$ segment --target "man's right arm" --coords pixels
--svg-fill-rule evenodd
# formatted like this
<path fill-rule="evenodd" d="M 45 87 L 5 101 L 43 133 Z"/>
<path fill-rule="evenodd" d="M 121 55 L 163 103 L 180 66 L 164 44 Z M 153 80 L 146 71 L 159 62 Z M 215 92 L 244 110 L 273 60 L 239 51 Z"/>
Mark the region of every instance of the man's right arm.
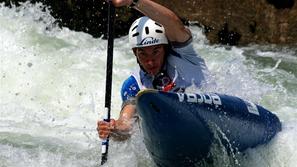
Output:
<path fill-rule="evenodd" d="M 121 94 L 123 102 L 122 108 L 119 116 L 118 120 L 111 119 L 110 122 L 102 121 L 98 121 L 97 124 L 97 130 L 100 138 L 105 139 L 109 136 L 116 140 L 124 140 L 129 138 L 131 134 L 132 127 L 136 117 L 135 116 L 136 110 L 135 101 L 135 97 L 137 93 L 138 93 L 140 89 L 136 79 L 135 77 L 131 75 L 128 79 L 125 80 L 122 86 Z"/>
<path fill-rule="evenodd" d="M 135 118 L 136 106 L 131 104 L 125 105 L 121 112 L 118 120 L 115 121 L 114 128 L 111 132 L 111 137 L 112 137 L 116 140 L 125 140 L 129 138 L 131 134 L 132 126 L 133 128 L 133 123 L 135 122 Z"/>

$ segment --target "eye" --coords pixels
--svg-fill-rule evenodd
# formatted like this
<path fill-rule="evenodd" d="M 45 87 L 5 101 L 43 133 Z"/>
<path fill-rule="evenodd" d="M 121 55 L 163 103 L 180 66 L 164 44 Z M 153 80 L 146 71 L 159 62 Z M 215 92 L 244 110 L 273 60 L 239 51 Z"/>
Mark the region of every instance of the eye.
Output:
<path fill-rule="evenodd" d="M 145 59 L 146 55 L 145 53 L 140 51 L 139 53 L 138 51 L 137 57 L 138 55 L 139 59 Z"/>
<path fill-rule="evenodd" d="M 158 49 L 153 51 L 153 55 L 159 55 L 161 51 Z"/>

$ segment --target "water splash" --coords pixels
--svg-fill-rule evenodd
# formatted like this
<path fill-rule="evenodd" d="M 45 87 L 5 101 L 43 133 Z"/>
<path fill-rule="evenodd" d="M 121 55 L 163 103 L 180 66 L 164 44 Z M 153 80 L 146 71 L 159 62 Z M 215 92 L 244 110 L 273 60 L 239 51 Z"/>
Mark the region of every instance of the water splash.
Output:
<path fill-rule="evenodd" d="M 72 31 L 67 28 L 60 28 L 55 25 L 55 19 L 50 15 L 48 10 L 38 3 L 34 5 L 27 2 L 18 7 L 7 8 L 0 4 L 0 54 L 1 58 L 0 123 L 0 164 L 6 166 L 98 166 L 100 159 L 100 143 L 96 130 L 96 120 L 100 117 L 104 107 L 106 52 L 106 40 L 96 39 L 85 33 Z M 284 125 L 283 131 L 269 144 L 249 150 L 242 155 L 236 156 L 241 166 L 293 166 L 297 160 L 296 155 L 297 146 L 295 142 L 297 119 L 297 88 L 296 50 L 289 48 L 281 48 L 265 46 L 234 47 L 210 46 L 201 29 L 194 27 L 190 27 L 193 33 L 194 47 L 205 60 L 218 85 L 216 92 L 237 96 L 260 104 L 274 112 L 280 117 Z M 144 146 L 140 130 L 138 129 L 130 140 L 123 143 L 111 142 L 110 157 L 106 166 L 152 166 L 153 164 Z M 112 97 L 112 116 L 117 118 L 121 104 L 119 90 L 124 79 L 137 65 L 131 50 L 128 45 L 128 37 L 123 37 L 115 40 L 114 61 L 114 79 Z M 230 163 L 221 162 L 226 165 Z"/>

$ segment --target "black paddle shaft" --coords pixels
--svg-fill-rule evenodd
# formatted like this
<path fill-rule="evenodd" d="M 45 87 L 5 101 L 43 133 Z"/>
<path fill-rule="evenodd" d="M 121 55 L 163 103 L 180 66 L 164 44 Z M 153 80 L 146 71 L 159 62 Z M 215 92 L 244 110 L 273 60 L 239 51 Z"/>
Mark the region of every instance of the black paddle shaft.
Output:
<path fill-rule="evenodd" d="M 108 40 L 107 59 L 106 78 L 105 106 L 107 114 L 107 118 L 105 118 L 105 121 L 109 122 L 110 120 L 111 103 L 112 85 L 113 57 L 114 36 L 114 23 L 115 13 L 115 9 L 112 3 L 112 1 L 109 1 L 108 4 Z M 102 153 L 101 164 L 102 165 L 107 161 L 108 149 L 109 142 L 108 144 L 109 139 L 107 139 L 105 144 L 106 146 L 106 152 L 104 153 Z"/>

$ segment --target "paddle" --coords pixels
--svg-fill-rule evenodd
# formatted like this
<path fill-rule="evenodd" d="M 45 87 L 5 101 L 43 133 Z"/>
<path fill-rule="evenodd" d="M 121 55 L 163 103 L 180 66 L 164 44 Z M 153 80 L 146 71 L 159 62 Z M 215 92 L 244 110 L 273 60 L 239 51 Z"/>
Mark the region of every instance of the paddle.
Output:
<path fill-rule="evenodd" d="M 109 0 L 108 3 L 108 40 L 107 59 L 106 78 L 105 106 L 104 121 L 110 122 L 111 101 L 112 85 L 112 75 L 113 57 L 113 53 L 114 37 L 113 33 L 114 27 L 115 8 L 114 7 L 111 0 Z M 101 161 L 101 165 L 103 165 L 107 160 L 108 151 L 109 141 L 109 136 L 107 139 L 102 141 L 102 148 L 101 153 L 102 151 Z"/>

